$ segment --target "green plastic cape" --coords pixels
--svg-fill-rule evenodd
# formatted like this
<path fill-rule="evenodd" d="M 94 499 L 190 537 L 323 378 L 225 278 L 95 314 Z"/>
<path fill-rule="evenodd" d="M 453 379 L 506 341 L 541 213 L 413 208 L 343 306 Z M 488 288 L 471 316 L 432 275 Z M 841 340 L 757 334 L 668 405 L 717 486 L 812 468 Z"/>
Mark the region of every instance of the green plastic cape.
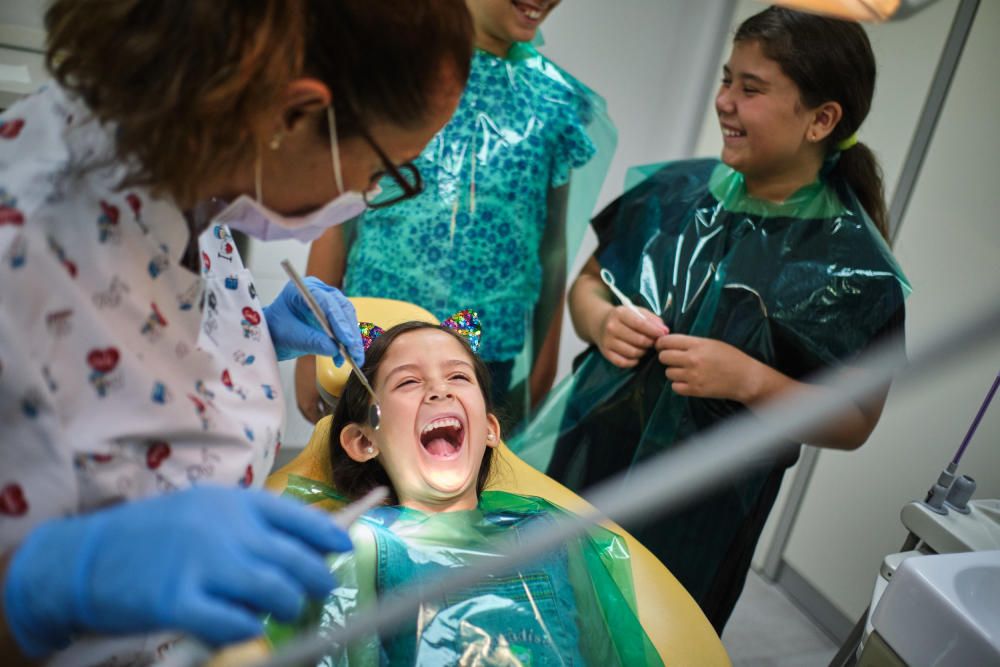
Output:
<path fill-rule="evenodd" d="M 473 664 L 480 665 L 663 665 L 637 618 L 629 554 L 624 540 L 608 530 L 596 527 L 587 534 L 541 560 L 511 574 L 487 579 L 469 590 L 425 602 L 411 623 L 387 636 L 373 636 L 332 652 L 320 664 L 328 666 Z M 383 507 L 370 512 L 351 529 L 356 552 L 334 557 L 330 563 L 339 585 L 322 605 L 312 606 L 296 624 L 286 625 L 267 620 L 267 636 L 272 645 L 280 645 L 309 627 L 340 628 L 354 613 L 379 598 L 387 601 L 401 589 L 495 556 L 498 545 L 521 538 L 565 515 L 565 511 L 541 499 L 496 491 L 485 491 L 476 510 L 429 514 L 401 507 Z M 342 500 L 336 491 L 318 482 L 292 476 L 286 493 L 307 501 Z"/>
<path fill-rule="evenodd" d="M 847 363 L 875 339 L 902 328 L 903 298 L 910 288 L 891 252 L 852 193 L 845 185 L 820 178 L 779 204 L 748 197 L 741 174 L 710 158 L 644 167 L 634 172 L 630 190 L 593 219 L 599 242 L 596 258 L 630 300 L 661 315 L 671 332 L 722 340 L 792 377 L 801 379 L 826 366 Z M 745 408 L 734 401 L 682 397 L 674 393 L 653 350 L 632 369 L 616 368 L 592 346 L 577 361 L 575 371 L 555 388 L 528 427 L 507 443 L 522 459 L 578 492 L 643 460 L 676 446 L 688 437 Z M 632 532 L 659 557 L 708 612 L 704 602 L 725 562 L 751 551 L 760 530 L 743 530 L 768 513 L 773 496 L 760 501 L 766 486 L 780 484 L 780 473 L 795 457 L 779 461 L 762 461 L 759 469 L 702 502 L 694 502 L 676 522 L 670 517 Z"/>

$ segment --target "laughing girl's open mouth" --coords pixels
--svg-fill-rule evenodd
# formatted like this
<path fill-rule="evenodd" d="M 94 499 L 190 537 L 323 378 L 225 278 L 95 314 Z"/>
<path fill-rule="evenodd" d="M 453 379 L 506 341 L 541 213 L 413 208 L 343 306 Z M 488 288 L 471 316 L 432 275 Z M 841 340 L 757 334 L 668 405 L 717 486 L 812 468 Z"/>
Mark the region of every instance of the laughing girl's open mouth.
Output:
<path fill-rule="evenodd" d="M 454 417 L 441 417 L 433 420 L 423 427 L 420 434 L 420 441 L 425 450 L 433 457 L 443 459 L 450 459 L 456 457 L 460 451 L 464 440 L 464 428 L 460 420 Z"/>
<path fill-rule="evenodd" d="M 532 2 L 525 2 L 517 0 L 512 0 L 511 4 L 517 9 L 527 18 L 534 21 L 540 20 L 544 15 L 544 9 Z"/>

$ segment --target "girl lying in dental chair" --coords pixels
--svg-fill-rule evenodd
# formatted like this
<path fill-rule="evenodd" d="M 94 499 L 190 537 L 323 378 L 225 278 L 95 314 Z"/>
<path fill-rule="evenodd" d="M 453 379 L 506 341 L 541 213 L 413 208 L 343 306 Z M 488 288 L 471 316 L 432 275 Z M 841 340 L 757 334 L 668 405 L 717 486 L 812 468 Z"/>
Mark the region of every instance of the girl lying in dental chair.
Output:
<path fill-rule="evenodd" d="M 342 626 L 354 612 L 409 584 L 447 574 L 448 570 L 495 557 L 497 538 L 516 539 L 557 519 L 565 511 L 542 499 L 486 489 L 501 427 L 489 404 L 488 372 L 466 338 L 440 325 L 411 321 L 382 332 L 367 325 L 365 369 L 383 410 L 378 431 L 367 423 L 369 397 L 355 377 L 347 382 L 331 423 L 330 453 L 335 490 L 311 480 L 290 477 L 286 493 L 315 497 L 318 490 L 336 500 L 355 500 L 380 484 L 392 489 L 389 504 L 370 512 L 352 528 L 355 553 L 337 557 L 332 566 L 339 586 L 323 604 L 309 609 L 293 628 L 268 622 L 268 638 L 277 646 L 304 625 Z M 637 618 L 629 551 L 620 535 L 597 528 L 544 559 L 507 576 L 491 578 L 460 594 L 425 602 L 411 622 L 390 635 L 371 637 L 327 658 L 325 665 L 432 665 L 455 664 L 506 665 L 658 665 L 663 663 Z"/>

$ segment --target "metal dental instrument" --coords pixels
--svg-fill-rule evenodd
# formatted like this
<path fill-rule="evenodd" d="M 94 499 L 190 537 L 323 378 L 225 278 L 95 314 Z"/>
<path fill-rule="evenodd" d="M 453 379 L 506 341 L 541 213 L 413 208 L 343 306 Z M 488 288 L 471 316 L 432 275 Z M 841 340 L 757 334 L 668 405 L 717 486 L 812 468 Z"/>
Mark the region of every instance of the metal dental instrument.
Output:
<path fill-rule="evenodd" d="M 345 347 L 334 334 L 325 315 L 301 278 L 288 260 L 281 260 L 281 265 L 305 300 L 308 306 L 324 331 L 337 345 L 341 355 L 369 394 L 372 401 L 368 411 L 368 420 L 373 429 L 378 430 L 380 425 L 381 417 L 380 405 L 373 389 L 364 374 L 347 352 Z"/>
<path fill-rule="evenodd" d="M 341 510 L 333 515 L 333 520 L 337 525 L 346 530 L 366 512 L 383 503 L 388 496 L 389 492 L 385 486 L 378 486 L 370 491 L 364 496 L 358 500 L 346 506 Z"/>

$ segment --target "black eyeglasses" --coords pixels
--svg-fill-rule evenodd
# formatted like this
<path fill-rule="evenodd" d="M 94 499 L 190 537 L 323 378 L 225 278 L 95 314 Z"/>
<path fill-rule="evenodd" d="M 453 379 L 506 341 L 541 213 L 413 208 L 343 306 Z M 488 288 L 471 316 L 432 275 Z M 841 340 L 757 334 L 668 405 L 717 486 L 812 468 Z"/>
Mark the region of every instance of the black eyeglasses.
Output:
<path fill-rule="evenodd" d="M 359 133 L 367 142 L 383 163 L 384 169 L 376 174 L 372 180 L 371 185 L 381 184 L 382 190 L 377 193 L 367 190 L 363 195 L 366 205 L 372 209 L 384 208 L 417 196 L 423 191 L 424 187 L 421 175 L 417 167 L 411 162 L 407 162 L 397 167 L 383 150 L 374 140 L 365 128 L 359 122 L 358 127 Z M 391 180 L 388 184 L 382 176 L 389 176 Z"/>

